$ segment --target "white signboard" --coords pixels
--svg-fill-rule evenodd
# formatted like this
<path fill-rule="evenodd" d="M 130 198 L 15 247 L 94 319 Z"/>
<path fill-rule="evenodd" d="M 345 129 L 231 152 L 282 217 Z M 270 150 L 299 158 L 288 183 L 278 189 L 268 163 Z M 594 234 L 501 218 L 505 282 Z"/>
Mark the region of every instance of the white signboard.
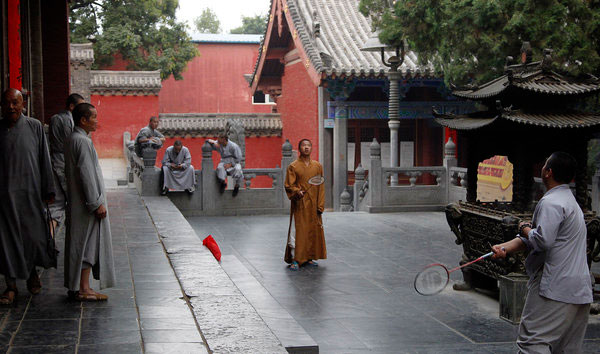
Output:
<path fill-rule="evenodd" d="M 400 167 L 413 167 L 414 165 L 414 142 L 410 141 L 403 141 L 401 142 L 400 143 Z"/>
<path fill-rule="evenodd" d="M 324 128 L 331 129 L 333 129 L 335 125 L 335 120 L 333 119 L 328 118 L 324 119 Z"/>
<path fill-rule="evenodd" d="M 355 157 L 355 143 L 348 143 L 347 146 L 347 171 L 354 171 Z"/>

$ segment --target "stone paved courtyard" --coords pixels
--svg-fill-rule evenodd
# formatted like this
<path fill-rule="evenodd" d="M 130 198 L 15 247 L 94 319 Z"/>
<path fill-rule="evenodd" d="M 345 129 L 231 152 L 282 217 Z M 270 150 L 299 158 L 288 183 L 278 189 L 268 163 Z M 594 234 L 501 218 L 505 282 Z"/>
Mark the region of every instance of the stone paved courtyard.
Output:
<path fill-rule="evenodd" d="M 422 266 L 437 261 L 453 266 L 460 257 L 460 247 L 455 245 L 442 213 L 400 213 L 396 214 L 324 213 L 329 259 L 322 261 L 317 269 L 303 268 L 298 272 L 290 272 L 282 261 L 288 216 L 218 217 L 188 217 L 196 235 L 166 197 L 140 198 L 134 188 L 109 189 L 109 209 L 118 282 L 116 287 L 105 291 L 111 298 L 105 303 L 67 302 L 63 279 L 63 268 L 45 270 L 42 275 L 43 293 L 32 298 L 21 281 L 15 306 L 0 308 L 0 353 L 276 353 L 284 351 L 273 335 L 288 340 L 308 333 L 319 347 L 320 353 L 514 353 L 515 327 L 498 318 L 498 303 L 493 297 L 475 292 L 455 292 L 449 288 L 434 298 L 416 295 L 412 287 L 413 276 Z M 600 318 L 592 316 L 586 337 L 585 353 L 600 353 Z M 223 256 L 220 267 L 199 241 L 211 233 L 220 245 Z M 294 318 L 282 320 L 280 308 Z M 226 317 L 243 313 L 245 318 Z M 59 250 L 64 246 L 59 236 Z"/>
<path fill-rule="evenodd" d="M 445 291 L 435 297 L 422 297 L 414 291 L 412 283 L 415 274 L 425 265 L 435 262 L 456 266 L 461 254 L 461 247 L 456 245 L 442 213 L 419 212 L 387 214 L 345 213 L 324 213 L 324 221 L 329 259 L 321 261 L 318 268 L 303 268 L 298 272 L 289 272 L 282 260 L 288 221 L 288 216 L 188 217 L 199 238 L 212 234 L 219 244 L 224 255 L 221 264 L 227 272 L 228 262 L 239 260 L 268 291 L 275 300 L 285 308 L 319 345 L 321 353 L 515 353 L 516 327 L 498 318 L 498 301 L 491 296 L 475 292 L 455 292 L 448 286 Z M 585 353 L 600 353 L 600 317 L 591 316 L 585 343 Z M 453 280 L 461 279 L 457 271 L 451 275 Z"/>

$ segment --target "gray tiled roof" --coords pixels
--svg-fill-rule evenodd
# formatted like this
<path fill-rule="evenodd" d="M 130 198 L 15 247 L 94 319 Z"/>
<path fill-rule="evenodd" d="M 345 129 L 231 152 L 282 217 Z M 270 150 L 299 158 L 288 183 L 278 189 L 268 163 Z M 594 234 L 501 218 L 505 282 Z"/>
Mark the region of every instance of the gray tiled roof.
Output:
<path fill-rule="evenodd" d="M 225 131 L 226 122 L 229 120 L 236 120 L 240 122 L 244 128 L 246 136 L 281 136 L 282 128 L 282 123 L 279 114 L 263 113 L 166 113 L 158 115 L 160 118 L 159 129 L 164 135 L 169 137 L 189 135 L 195 137 L 213 137 Z"/>
<path fill-rule="evenodd" d="M 91 73 L 90 87 L 92 94 L 98 94 L 103 95 L 107 94 L 140 95 L 157 95 L 162 87 L 160 75 L 160 71 L 120 71 L 98 70 L 92 70 Z"/>
<path fill-rule="evenodd" d="M 528 63 L 526 70 L 519 70 L 524 65 L 514 65 L 508 68 L 515 70 L 509 74 L 505 74 L 491 81 L 477 87 L 465 90 L 457 90 L 453 91 L 453 95 L 463 98 L 472 99 L 483 99 L 495 96 L 499 94 L 510 87 L 514 87 L 522 90 L 552 95 L 576 95 L 588 93 L 600 90 L 600 81 L 594 78 L 587 80 L 578 80 L 566 77 L 554 72 L 542 69 L 542 62 Z"/>
<path fill-rule="evenodd" d="M 471 130 L 480 128 L 488 125 L 498 120 L 506 120 L 527 125 L 531 125 L 548 128 L 584 128 L 600 125 L 600 115 L 588 113 L 572 111 L 556 112 L 525 112 L 521 110 L 504 111 L 500 116 L 493 112 L 478 112 L 468 115 L 435 114 L 435 121 L 441 125 L 452 129 L 465 130 Z"/>
<path fill-rule="evenodd" d="M 94 61 L 94 53 L 92 43 L 85 43 L 83 44 L 70 44 L 70 61 L 73 62 L 90 62 L 90 63 Z"/>
<path fill-rule="evenodd" d="M 540 113 L 530 113 L 519 111 L 512 111 L 502 115 L 503 118 L 509 120 L 520 123 L 544 127 L 557 128 L 582 128 L 600 125 L 600 115 L 591 113 L 573 112 L 562 112 Z"/>
<path fill-rule="evenodd" d="M 328 75 L 354 75 L 375 76 L 382 75 L 389 69 L 381 63 L 381 53 L 359 51 L 372 34 L 370 21 L 359 12 L 358 8 L 360 0 L 287 0 L 288 9 L 294 25 L 303 47 L 316 71 Z M 424 74 L 429 76 L 429 69 L 417 65 L 417 57 L 414 52 L 408 51 L 405 56 L 404 62 L 400 68 L 404 75 Z M 254 75 L 263 54 L 264 48 L 261 44 Z M 389 58 L 387 52 L 384 57 Z"/>
<path fill-rule="evenodd" d="M 287 0 L 289 11 L 304 47 L 312 63 L 319 72 L 324 72 L 328 75 L 334 74 L 383 74 L 388 69 L 381 62 L 380 53 L 364 52 L 360 50 L 371 34 L 371 26 L 368 20 L 358 10 L 360 0 Z M 416 55 L 412 52 L 408 52 L 400 69 L 404 72 L 410 71 L 415 72 L 419 70 Z M 323 60 L 323 56 L 331 59 L 330 64 Z"/>

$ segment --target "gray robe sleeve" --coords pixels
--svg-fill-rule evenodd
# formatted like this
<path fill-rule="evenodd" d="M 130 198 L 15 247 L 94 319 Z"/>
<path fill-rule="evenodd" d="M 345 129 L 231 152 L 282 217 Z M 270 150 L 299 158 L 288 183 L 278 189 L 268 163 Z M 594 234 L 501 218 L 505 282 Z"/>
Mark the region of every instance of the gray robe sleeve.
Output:
<path fill-rule="evenodd" d="M 183 169 L 186 169 L 190 167 L 191 163 L 191 155 L 189 151 L 189 149 L 185 148 L 181 150 L 184 155 L 183 161 L 181 165 L 182 165 Z"/>
<path fill-rule="evenodd" d="M 242 156 L 241 149 L 238 145 L 235 145 L 234 152 L 235 163 L 238 164 L 240 164 L 242 160 Z"/>
<path fill-rule="evenodd" d="M 93 147 L 89 144 L 84 143 L 79 146 L 80 152 L 77 156 L 76 167 L 76 173 L 80 176 L 81 180 L 82 190 L 88 210 L 91 214 L 103 204 L 104 197 L 99 187 L 98 183 L 96 183 L 96 169 L 94 164 L 93 151 Z"/>
<path fill-rule="evenodd" d="M 138 133 L 137 137 L 136 135 L 135 143 L 137 144 L 141 143 L 138 141 L 142 138 L 147 138 L 147 131 L 146 127 L 143 127 Z"/>
<path fill-rule="evenodd" d="M 162 162 L 162 166 L 166 166 L 169 167 L 172 162 L 170 154 L 171 150 L 170 146 L 169 148 L 167 148 L 164 154 L 164 156 Z"/>
<path fill-rule="evenodd" d="M 45 199 L 49 199 L 52 194 L 53 197 L 56 193 L 52 171 L 52 166 L 45 133 L 41 124 L 40 125 L 39 133 L 40 145 L 40 149 L 39 154 L 40 160 L 39 162 L 42 185 L 41 184 L 42 198 Z"/>

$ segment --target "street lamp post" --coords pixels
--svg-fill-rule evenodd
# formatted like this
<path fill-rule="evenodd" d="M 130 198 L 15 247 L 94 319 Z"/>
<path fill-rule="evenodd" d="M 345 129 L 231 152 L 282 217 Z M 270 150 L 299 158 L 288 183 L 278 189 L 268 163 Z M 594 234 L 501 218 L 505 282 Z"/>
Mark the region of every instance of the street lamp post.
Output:
<path fill-rule="evenodd" d="M 389 119 L 388 124 L 390 131 L 390 167 L 399 167 L 399 137 L 398 133 L 400 125 L 399 114 L 399 88 L 398 83 L 401 77 L 401 72 L 397 71 L 404 61 L 405 51 L 404 42 L 397 46 L 390 46 L 382 44 L 379 40 L 377 31 L 369 37 L 361 51 L 372 52 L 381 52 L 381 62 L 389 68 L 387 75 L 390 85 L 389 94 L 388 113 Z M 398 186 L 398 174 L 392 174 L 390 182 L 391 186 Z M 384 54 L 385 50 L 395 50 L 395 55 L 390 56 L 386 62 Z"/>

